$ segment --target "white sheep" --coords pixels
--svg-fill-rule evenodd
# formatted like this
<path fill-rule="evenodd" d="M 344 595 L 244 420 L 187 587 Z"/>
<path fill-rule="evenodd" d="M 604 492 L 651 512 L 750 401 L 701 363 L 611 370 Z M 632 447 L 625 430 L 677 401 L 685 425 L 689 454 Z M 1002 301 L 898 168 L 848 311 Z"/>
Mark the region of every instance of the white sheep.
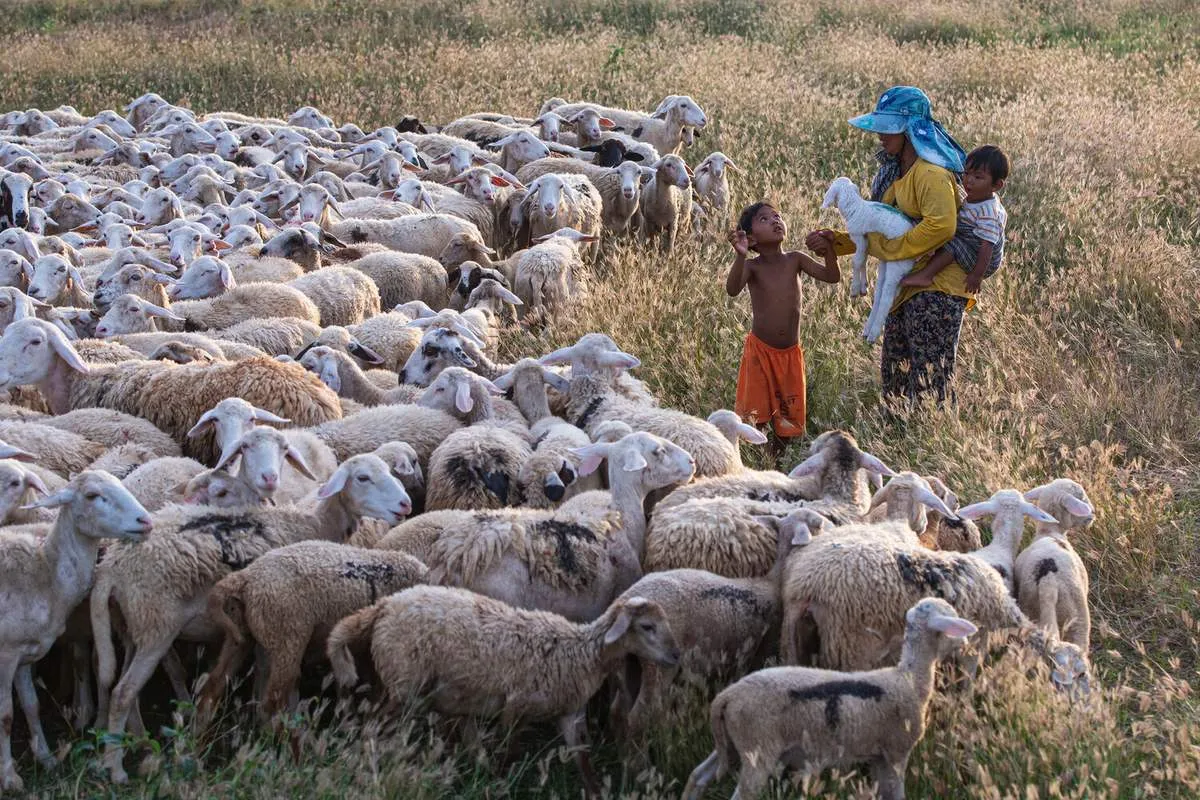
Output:
<path fill-rule="evenodd" d="M 380 293 L 373 279 L 362 271 L 346 266 L 330 266 L 304 275 L 291 281 L 287 285 L 301 292 L 310 299 L 320 312 L 320 322 L 323 326 L 336 325 L 343 326 L 357 324 L 380 312 Z"/>
<path fill-rule="evenodd" d="M 95 330 L 96 337 L 102 339 L 122 335 L 157 331 L 156 319 L 169 320 L 183 324 L 186 320 L 168 310 L 132 294 L 124 294 L 115 299 L 101 318 Z"/>
<path fill-rule="evenodd" d="M 535 244 L 521 254 L 517 261 L 512 290 L 523 301 L 525 313 L 535 312 L 552 313 L 563 310 L 586 285 L 587 271 L 581 253 L 582 245 L 598 241 L 598 236 L 565 226 L 537 239 Z"/>
<path fill-rule="evenodd" d="M 812 773 L 831 766 L 868 762 L 879 796 L 884 800 L 904 800 L 904 776 L 910 754 L 925 732 L 928 705 L 934 689 L 934 674 L 937 663 L 960 648 L 977 629 L 944 600 L 931 598 L 920 601 L 905 612 L 904 642 L 898 666 L 866 672 L 847 673 L 796 667 L 778 667 L 755 672 L 720 693 L 711 705 L 711 722 L 716 749 L 692 772 L 683 794 L 684 800 L 698 800 L 711 780 L 739 769 L 736 798 L 757 798 L 781 765 Z"/>
<path fill-rule="evenodd" d="M 573 229 L 589 237 L 598 237 L 601 229 L 603 201 L 597 189 L 585 175 L 549 173 L 537 178 L 526 187 L 528 193 L 522 203 L 529 228 L 529 238 L 532 242 L 565 228 Z M 583 241 L 596 241 L 592 238 Z"/>
<path fill-rule="evenodd" d="M 701 204 L 720 214 L 722 219 L 728 215 L 730 194 L 726 169 L 739 173 L 743 172 L 729 157 L 719 151 L 706 156 L 694 170 L 694 185 L 695 195 Z"/>
<path fill-rule="evenodd" d="M 664 249 L 673 249 L 680 230 L 689 230 L 691 226 L 692 200 L 691 191 L 691 170 L 679 156 L 667 155 L 641 170 L 650 178 L 643 187 L 640 208 L 643 235 L 647 237 L 661 235 L 661 243 Z"/>
<path fill-rule="evenodd" d="M 414 300 L 420 300 L 432 306 L 442 306 L 446 298 L 447 271 L 436 259 L 426 255 L 389 251 L 368 254 L 358 259 L 345 263 L 345 267 L 355 269 L 370 277 L 378 287 L 381 307 L 390 309 L 400 304 Z"/>
<path fill-rule="evenodd" d="M 375 242 L 394 250 L 424 255 L 435 258 L 441 253 L 453 235 L 459 233 L 471 234 L 482 239 L 482 235 L 473 223 L 451 214 L 416 214 L 389 220 L 369 220 L 351 219 L 336 223 L 331 227 L 331 231 L 339 240 L 350 243 Z"/>
<path fill-rule="evenodd" d="M 87 291 L 78 269 L 57 253 L 38 257 L 33 263 L 29 277 L 29 285 L 27 293 L 31 298 L 56 306 L 66 306 L 85 307 L 92 304 L 92 297 Z"/>
<path fill-rule="evenodd" d="M 24 788 L 11 757 L 14 688 L 17 694 L 30 731 L 34 755 L 46 769 L 56 764 L 42 729 L 32 669 L 63 633 L 69 616 L 91 588 L 101 538 L 110 538 L 141 542 L 153 529 L 149 513 L 109 474 L 85 470 L 60 490 L 34 503 L 35 507 L 59 509 L 57 520 L 44 541 L 28 536 L 0 537 L 0 590 L 6 598 L 6 610 L 0 631 L 0 789 L 21 792 Z"/>
<path fill-rule="evenodd" d="M 368 454 L 346 460 L 313 498 L 313 507 L 246 508 L 215 512 L 211 507 L 167 506 L 155 516 L 155 534 L 136 549 L 118 546 L 110 549 L 97 569 L 97 581 L 91 596 L 91 617 L 96 640 L 100 694 L 100 718 L 114 736 L 104 753 L 104 764 L 114 782 L 125 783 L 121 738 L 133 703 L 161 658 L 189 623 L 203 615 L 209 590 L 222 578 L 276 547 L 309 539 L 345 540 L 364 515 L 396 523 L 411 512 L 409 497 L 381 459 Z M 134 651 L 108 701 L 116 667 L 111 636 L 110 601 L 120 610 Z"/>
<path fill-rule="evenodd" d="M 1089 578 L 1084 564 L 1067 539 L 1067 530 L 1087 528 L 1094 520 L 1094 510 L 1082 486 L 1068 479 L 1059 479 L 1026 492 L 1025 498 L 1053 516 L 1054 522 L 1039 523 L 1033 541 L 1018 556 L 1015 563 L 1018 601 L 1023 611 L 1054 636 L 1075 644 L 1086 654 L 1090 646 L 1090 612 L 1088 604 Z"/>
<path fill-rule="evenodd" d="M 898 238 L 912 229 L 914 223 L 896 208 L 883 203 L 868 201 L 862 198 L 857 187 L 849 178 L 839 177 L 832 182 L 824 197 L 822 208 L 837 207 L 843 218 L 856 248 L 852 261 L 853 275 L 851 285 L 851 297 L 865 296 L 867 289 L 866 264 L 868 253 L 868 233 L 877 233 L 888 239 Z M 864 339 L 874 343 L 882 334 L 886 320 L 897 295 L 901 279 L 910 272 L 915 263 L 915 258 L 897 261 L 880 263 L 870 314 L 863 331 Z"/>
<path fill-rule="evenodd" d="M 600 195 L 602 203 L 602 223 L 604 230 L 614 233 L 621 233 L 629 229 L 640 203 L 642 174 L 639 164 L 631 160 L 625 160 L 612 167 L 601 167 L 575 159 L 549 158 L 526 164 L 516 175 L 521 181 L 528 183 L 547 173 L 572 173 L 585 175 L 596 188 Z"/>
<path fill-rule="evenodd" d="M 1008 489 L 996 491 L 989 500 L 969 505 L 958 510 L 956 515 L 968 519 L 975 520 L 988 516 L 993 517 L 991 528 L 992 537 L 988 545 L 971 554 L 991 565 L 1000 575 L 1010 594 L 1014 594 L 1014 564 L 1023 536 L 1023 524 L 1026 516 L 1040 523 L 1057 524 L 1057 519 L 1023 498 L 1019 491 Z"/>
<path fill-rule="evenodd" d="M 415 696 L 427 685 L 439 687 L 431 696 L 436 711 L 456 715 L 480 716 L 501 713 L 501 723 L 509 727 L 519 722 L 556 719 L 569 747 L 574 749 L 591 796 L 600 792 L 584 750 L 587 702 L 629 653 L 667 665 L 675 663 L 679 653 L 659 607 L 638 597 L 612 604 L 596 621 L 579 625 L 555 614 L 518 609 L 462 589 L 415 586 L 341 620 L 328 637 L 327 649 L 338 684 L 347 689 L 358 680 L 350 648 L 367 640 L 376 670 L 390 697 L 400 702 Z"/>

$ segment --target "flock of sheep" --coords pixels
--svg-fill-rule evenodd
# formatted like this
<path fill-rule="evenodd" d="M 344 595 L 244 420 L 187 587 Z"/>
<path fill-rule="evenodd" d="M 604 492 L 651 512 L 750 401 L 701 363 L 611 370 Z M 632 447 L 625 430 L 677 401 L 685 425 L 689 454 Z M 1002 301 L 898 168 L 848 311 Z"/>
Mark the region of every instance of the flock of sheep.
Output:
<path fill-rule="evenodd" d="M 143 731 L 137 698 L 160 665 L 179 699 L 193 699 L 203 728 L 255 654 L 256 698 L 263 719 L 294 707 L 303 670 L 331 670 L 339 688 L 353 689 L 364 665 L 394 701 L 418 696 L 446 716 L 500 716 L 505 724 L 554 720 L 578 754 L 586 787 L 596 790 L 585 747 L 587 701 L 604 691 L 626 741 L 643 736 L 684 668 L 725 686 L 711 707 L 715 752 L 695 770 L 685 795 L 697 797 L 718 774 L 740 770 L 739 797 L 753 797 L 783 764 L 808 771 L 841 762 L 869 763 L 883 797 L 902 797 L 905 761 L 922 733 L 936 665 L 976 632 L 1008 631 L 1049 660 L 1057 686 L 1088 688 L 1087 575 L 1066 534 L 1091 522 L 1094 511 L 1081 486 L 1067 479 L 963 507 L 940 479 L 893 471 L 841 431 L 823 433 L 791 475 L 744 468 L 738 446 L 763 436 L 727 410 L 703 419 L 663 406 L 628 370 L 640 363 L 603 333 L 514 364 L 496 363 L 496 345 L 510 314 L 555 314 L 586 288 L 601 248 L 618 236 L 691 236 L 696 219 L 727 213 L 729 158 L 714 152 L 692 169 L 678 153 L 700 136 L 708 118 L 691 97 L 669 95 L 652 114 L 551 99 L 534 120 L 475 113 L 434 131 L 414 118 L 368 133 L 304 107 L 285 120 L 192 112 L 147 93 L 125 109 L 84 116 L 68 107 L 0 115 L 0 383 L 10 402 L 0 405 L 0 684 L 15 688 L 39 763 L 55 763 L 41 724 L 34 670 L 53 645 L 73 677 L 72 722 L 110 731 L 103 759 L 113 781 L 125 781 L 123 733 Z M 22 787 L 11 753 L 12 691 L 0 692 L 0 777 L 4 791 Z M 188 681 L 195 643 L 221 644 L 197 687 Z M 985 548 L 972 519 L 992 516 L 992 539 Z M 1025 517 L 1038 524 L 1032 543 L 1021 549 Z M 758 670 L 772 656 L 789 666 Z"/>

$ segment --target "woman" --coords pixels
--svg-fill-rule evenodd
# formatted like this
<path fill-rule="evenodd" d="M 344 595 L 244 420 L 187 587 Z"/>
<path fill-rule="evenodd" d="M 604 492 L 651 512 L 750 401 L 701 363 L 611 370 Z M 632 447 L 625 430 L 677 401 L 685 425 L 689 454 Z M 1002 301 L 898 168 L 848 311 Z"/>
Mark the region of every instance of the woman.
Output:
<path fill-rule="evenodd" d="M 901 86 L 890 88 L 881 96 L 874 111 L 848 120 L 852 126 L 878 134 L 880 149 L 876 155 L 881 167 L 872 182 L 871 199 L 893 205 L 918 223 L 904 236 L 889 240 L 871 234 L 867 252 L 881 260 L 891 261 L 918 258 L 914 270 L 922 268 L 932 253 L 954 236 L 961 199 L 955 176 L 964 169 L 965 152 L 931 115 L 929 98 L 917 87 Z M 884 332 L 881 373 L 884 396 L 905 396 L 911 399 L 933 390 L 940 405 L 945 399 L 953 374 L 962 316 L 974 303 L 974 295 L 966 290 L 966 272 L 955 263 L 938 273 L 930 287 L 903 287 L 889 314 Z M 845 234 L 833 234 L 839 255 L 853 253 L 854 245 Z M 808 236 L 809 247 L 831 232 L 817 231 Z"/>

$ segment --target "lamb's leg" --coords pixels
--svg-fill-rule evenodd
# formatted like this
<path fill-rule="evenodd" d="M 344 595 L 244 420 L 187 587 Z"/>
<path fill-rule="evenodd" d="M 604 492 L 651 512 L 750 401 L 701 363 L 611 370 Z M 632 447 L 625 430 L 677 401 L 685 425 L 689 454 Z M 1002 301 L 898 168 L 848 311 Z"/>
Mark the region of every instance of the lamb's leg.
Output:
<path fill-rule="evenodd" d="M 71 653 L 74 675 L 74 707 L 75 721 L 74 726 L 77 732 L 82 733 L 92 722 L 96 711 L 92 683 L 92 663 L 90 642 L 74 642 L 71 646 Z"/>
<path fill-rule="evenodd" d="M 33 680 L 32 664 L 24 664 L 17 668 L 15 679 L 15 686 L 30 733 L 32 749 L 35 757 L 44 768 L 51 769 L 57 766 L 57 761 L 50 750 L 41 724 L 38 700 Z"/>
<path fill-rule="evenodd" d="M 890 275 L 889 262 L 880 262 L 877 271 L 876 281 L 870 311 L 862 332 L 863 338 L 869 342 L 874 342 L 870 335 L 875 330 L 880 313 L 883 295 L 885 291 L 885 283 Z"/>
<path fill-rule="evenodd" d="M 733 800 L 755 800 L 765 789 L 775 769 L 778 759 L 778 753 L 763 753 L 761 759 L 752 760 L 743 757 L 736 790 L 732 796 Z"/>
<path fill-rule="evenodd" d="M 907 756 L 892 764 L 884 758 L 875 759 L 871 764 L 873 777 L 878 787 L 878 795 L 881 800 L 904 800 L 905 795 L 904 778 L 907 761 Z"/>
<path fill-rule="evenodd" d="M 560 718 L 559 723 L 560 730 L 569 748 L 575 752 L 577 762 L 585 785 L 586 795 L 590 798 L 600 797 L 600 787 L 591 765 L 588 749 L 586 726 L 586 709 L 581 709 Z"/>
<path fill-rule="evenodd" d="M 267 680 L 262 712 L 265 719 L 269 720 L 288 706 L 289 696 L 299 680 L 304 651 L 308 641 L 307 637 L 303 639 L 290 640 L 287 648 L 272 651 L 267 655 L 270 666 Z"/>
<path fill-rule="evenodd" d="M 879 339 L 883 332 L 887 317 L 899 291 L 900 282 L 912 266 L 911 260 L 892 262 L 884 262 L 880 264 L 877 280 L 876 295 L 868 321 L 868 328 L 864 333 L 866 340 L 873 343 Z"/>
<path fill-rule="evenodd" d="M 137 649 L 129 667 L 121 677 L 114 689 L 109 710 L 108 729 L 113 739 L 107 746 L 103 758 L 104 766 L 109 770 L 111 779 L 115 783 L 127 783 L 128 776 L 123 766 L 124 745 L 122 741 L 131 709 L 141 691 L 172 644 L 176 631 L 172 630 L 157 641 L 146 643 Z"/>
<path fill-rule="evenodd" d="M 640 686 L 633 704 L 629 711 L 627 722 L 627 736 L 632 739 L 637 739 L 644 732 L 651 714 L 656 705 L 663 686 L 667 681 L 663 680 L 663 668 L 648 661 L 643 661 Z"/>
<path fill-rule="evenodd" d="M 198 696 L 196 716 L 197 726 L 200 731 L 204 731 L 213 719 L 227 689 L 232 675 L 237 671 L 250 653 L 253 646 L 252 640 L 244 639 L 241 644 L 235 644 L 227 637 L 223 643 L 217 663 L 210 672 L 206 681 Z"/>
<path fill-rule="evenodd" d="M 720 761 L 718 752 L 714 750 L 707 758 L 693 770 L 682 795 L 682 800 L 699 800 L 708 784 L 719 774 L 720 766 Z"/>
<path fill-rule="evenodd" d="M 867 284 L 866 265 L 868 256 L 867 251 L 867 237 L 863 235 L 850 235 L 855 244 L 856 250 L 852 258 L 852 279 L 850 287 L 851 297 L 865 296 L 867 292 Z"/>
<path fill-rule="evenodd" d="M 192 702 L 192 696 L 188 684 L 186 670 L 180 657 L 172 646 L 167 652 L 162 661 L 162 666 L 167 675 L 176 699 L 182 702 Z"/>
<path fill-rule="evenodd" d="M 9 656 L 7 660 L 0 662 L 0 789 L 13 792 L 22 792 L 24 788 L 23 782 L 17 772 L 13 761 L 11 749 L 11 737 L 14 717 L 13 702 L 14 679 L 19 665 L 19 658 L 15 654 Z"/>

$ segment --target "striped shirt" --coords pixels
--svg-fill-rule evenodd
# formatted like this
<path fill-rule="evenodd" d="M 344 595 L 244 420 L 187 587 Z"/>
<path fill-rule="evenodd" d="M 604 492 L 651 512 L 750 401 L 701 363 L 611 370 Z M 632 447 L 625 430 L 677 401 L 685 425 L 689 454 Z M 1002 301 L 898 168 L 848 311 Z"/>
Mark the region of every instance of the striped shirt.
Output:
<path fill-rule="evenodd" d="M 973 233 L 977 237 L 994 245 L 1002 244 L 1007 220 L 1007 213 L 998 197 L 994 195 L 985 201 L 964 203 L 957 216 L 957 226 Z"/>

